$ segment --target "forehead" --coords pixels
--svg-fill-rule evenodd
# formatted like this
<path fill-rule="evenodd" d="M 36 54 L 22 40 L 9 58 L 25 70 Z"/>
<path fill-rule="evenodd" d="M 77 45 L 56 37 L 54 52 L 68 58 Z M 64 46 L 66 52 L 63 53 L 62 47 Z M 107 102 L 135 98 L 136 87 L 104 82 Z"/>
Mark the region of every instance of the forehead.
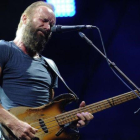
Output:
<path fill-rule="evenodd" d="M 53 11 L 49 8 L 45 6 L 40 6 L 36 8 L 35 11 L 33 18 L 34 17 L 38 17 L 47 19 L 53 22 L 54 24 L 56 22 L 56 18 Z"/>

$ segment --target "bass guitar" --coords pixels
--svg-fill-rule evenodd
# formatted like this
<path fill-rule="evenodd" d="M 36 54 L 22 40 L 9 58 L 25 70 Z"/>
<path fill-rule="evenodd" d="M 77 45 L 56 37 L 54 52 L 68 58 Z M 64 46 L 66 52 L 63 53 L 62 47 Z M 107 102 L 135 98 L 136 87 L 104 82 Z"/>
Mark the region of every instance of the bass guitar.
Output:
<path fill-rule="evenodd" d="M 69 129 L 67 129 L 71 123 L 78 120 L 78 117 L 75 115 L 78 113 L 85 112 L 89 112 L 93 114 L 95 113 L 106 109 L 133 99 L 137 97 L 133 92 L 129 92 L 104 100 L 76 109 L 66 112 L 64 112 L 65 106 L 75 100 L 75 99 L 72 94 L 63 94 L 53 99 L 49 104 L 34 108 L 26 107 L 18 107 L 10 109 L 9 111 L 19 119 L 29 124 L 33 127 L 38 129 L 38 131 L 35 136 L 37 137 L 33 140 L 75 140 L 79 139 L 79 134 L 76 130 L 69 132 Z M 19 140 L 10 130 L 10 129 L 3 125 L 2 126 L 2 132 L 6 140 Z M 137 91 L 136 92 L 138 95 Z"/>

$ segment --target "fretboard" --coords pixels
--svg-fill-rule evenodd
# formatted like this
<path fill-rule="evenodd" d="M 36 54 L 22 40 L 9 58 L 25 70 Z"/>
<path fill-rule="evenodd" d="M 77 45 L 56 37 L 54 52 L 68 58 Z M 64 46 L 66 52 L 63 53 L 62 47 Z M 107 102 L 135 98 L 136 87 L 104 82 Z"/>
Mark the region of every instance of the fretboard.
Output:
<path fill-rule="evenodd" d="M 57 120 L 59 125 L 63 125 L 74 121 L 78 120 L 78 117 L 76 115 L 77 113 L 88 112 L 92 113 L 93 114 L 98 112 L 109 108 L 117 105 L 128 101 L 133 99 L 137 97 L 133 92 L 127 92 L 129 93 L 120 94 L 122 95 L 115 96 L 111 98 L 109 98 L 105 100 L 100 101 L 89 105 L 87 105 L 84 107 L 83 107 L 76 109 L 60 114 L 56 116 L 56 120 Z"/>

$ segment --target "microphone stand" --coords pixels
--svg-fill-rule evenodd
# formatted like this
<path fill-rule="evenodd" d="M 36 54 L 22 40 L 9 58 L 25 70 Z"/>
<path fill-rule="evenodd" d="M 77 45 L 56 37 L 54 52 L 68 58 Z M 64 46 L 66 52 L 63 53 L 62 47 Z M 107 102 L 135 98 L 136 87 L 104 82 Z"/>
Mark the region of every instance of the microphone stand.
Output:
<path fill-rule="evenodd" d="M 131 81 L 133 80 L 131 80 L 117 67 L 115 63 L 110 61 L 97 47 L 93 44 L 91 40 L 86 37 L 85 34 L 84 34 L 81 32 L 79 32 L 80 37 L 84 39 L 85 41 L 86 39 L 86 42 L 97 50 L 108 62 L 110 67 L 111 67 L 118 71 L 129 83 L 135 87 L 139 94 L 140 92 L 140 91 L 138 87 L 137 88 L 136 84 L 133 84 L 135 83 Z M 140 96 L 134 91 L 133 91 L 139 99 L 140 99 Z"/>

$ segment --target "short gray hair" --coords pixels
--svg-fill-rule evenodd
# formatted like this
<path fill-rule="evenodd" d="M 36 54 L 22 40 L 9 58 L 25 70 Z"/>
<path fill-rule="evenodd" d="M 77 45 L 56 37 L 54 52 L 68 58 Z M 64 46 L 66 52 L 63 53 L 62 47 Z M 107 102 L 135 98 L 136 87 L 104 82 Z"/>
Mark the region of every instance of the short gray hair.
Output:
<path fill-rule="evenodd" d="M 33 15 L 35 9 L 40 6 L 47 6 L 45 7 L 52 9 L 50 10 L 54 11 L 54 9 L 53 5 L 50 4 L 43 1 L 38 1 L 36 2 L 35 2 L 28 6 L 22 14 L 21 19 L 20 17 L 20 21 L 18 25 L 18 29 L 20 29 L 23 23 L 22 22 L 22 17 L 24 14 L 30 17 Z"/>

